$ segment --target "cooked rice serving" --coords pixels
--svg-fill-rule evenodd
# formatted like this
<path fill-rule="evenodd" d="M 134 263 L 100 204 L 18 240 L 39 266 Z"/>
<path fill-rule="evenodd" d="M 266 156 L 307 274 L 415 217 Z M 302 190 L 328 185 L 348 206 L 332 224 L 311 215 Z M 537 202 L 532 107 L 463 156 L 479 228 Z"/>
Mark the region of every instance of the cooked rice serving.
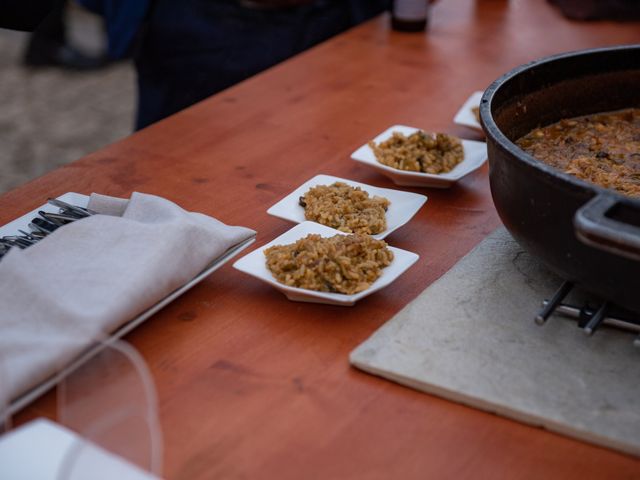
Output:
<path fill-rule="evenodd" d="M 348 235 L 336 235 L 327 239 L 317 234 L 310 234 L 292 244 L 273 246 L 265 250 L 267 267 L 278 281 L 288 286 L 333 293 L 354 294 L 367 289 L 381 274 L 383 268 L 391 264 L 394 256 L 383 240 L 377 240 L 367 235 L 354 234 Z"/>
<path fill-rule="evenodd" d="M 463 160 L 464 154 L 462 143 L 457 137 L 441 133 L 430 134 L 420 130 L 407 137 L 400 132 L 392 132 L 392 137 L 378 145 L 373 142 L 369 142 L 369 146 L 373 151 L 379 163 L 398 169 L 403 170 L 433 174 L 447 173 Z"/>
<path fill-rule="evenodd" d="M 358 187 L 353 187 L 341 182 L 337 182 L 331 185 L 319 185 L 312 188 L 301 197 L 299 203 L 304 207 L 306 219 L 349 233 L 368 234 L 372 235 L 382 232 L 387 229 L 385 212 L 390 204 L 388 199 L 376 196 L 370 198 L 367 192 Z"/>

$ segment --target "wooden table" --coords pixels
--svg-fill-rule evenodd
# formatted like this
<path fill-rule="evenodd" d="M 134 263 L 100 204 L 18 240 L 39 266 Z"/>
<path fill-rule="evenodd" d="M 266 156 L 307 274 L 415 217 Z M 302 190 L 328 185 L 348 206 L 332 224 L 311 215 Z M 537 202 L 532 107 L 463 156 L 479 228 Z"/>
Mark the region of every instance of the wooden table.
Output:
<path fill-rule="evenodd" d="M 168 479 L 311 478 L 421 479 L 428 478 L 640 478 L 640 460 L 429 396 L 357 371 L 348 365 L 348 353 L 453 265 L 500 223 L 490 197 L 486 166 L 448 191 L 410 189 L 430 196 L 427 204 L 409 224 L 389 236 L 388 243 L 421 254 L 420 262 L 388 288 L 348 308 L 290 302 L 273 288 L 225 266 L 126 337 L 147 360 L 157 386 L 165 445 L 165 474 Z M 386 178 L 348 159 L 351 151 L 392 124 L 400 123 L 477 139 L 480 135 L 452 124 L 452 117 L 471 92 L 483 89 L 504 72 L 527 61 L 563 51 L 640 41 L 639 23 L 571 22 L 541 0 L 445 0 L 435 5 L 428 34 L 391 33 L 384 15 L 162 122 L 0 197 L 0 222 L 6 223 L 50 197 L 69 191 L 127 196 L 134 190 L 165 196 L 188 209 L 213 215 L 228 223 L 257 229 L 259 246 L 292 227 L 289 223 L 266 215 L 266 209 L 315 174 L 325 173 L 384 187 L 394 187 Z M 18 415 L 18 422 L 40 415 L 53 415 L 53 395 L 48 395 Z"/>

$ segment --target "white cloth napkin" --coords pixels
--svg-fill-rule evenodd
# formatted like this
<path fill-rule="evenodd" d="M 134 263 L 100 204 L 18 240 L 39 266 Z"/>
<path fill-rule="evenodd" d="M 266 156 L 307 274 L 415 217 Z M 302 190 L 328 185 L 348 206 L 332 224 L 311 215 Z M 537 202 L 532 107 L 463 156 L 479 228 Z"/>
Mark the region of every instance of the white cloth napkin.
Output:
<path fill-rule="evenodd" d="M 59 370 L 95 340 L 103 338 L 193 278 L 227 250 L 256 234 L 249 228 L 230 226 L 203 214 L 188 212 L 168 200 L 152 195 L 134 193 L 129 201 L 93 194 L 88 207 L 100 214 L 63 226 L 40 242 L 24 250 L 12 249 L 0 262 L 0 411 L 3 398 L 15 398 Z"/>

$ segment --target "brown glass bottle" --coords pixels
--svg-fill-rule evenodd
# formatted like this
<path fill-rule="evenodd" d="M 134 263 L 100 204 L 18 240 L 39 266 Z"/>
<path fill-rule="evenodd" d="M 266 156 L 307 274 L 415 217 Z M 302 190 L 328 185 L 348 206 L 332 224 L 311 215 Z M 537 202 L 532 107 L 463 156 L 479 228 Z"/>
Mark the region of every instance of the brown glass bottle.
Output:
<path fill-rule="evenodd" d="M 429 7 L 428 0 L 393 0 L 391 11 L 391 25 L 393 30 L 408 32 L 420 32 L 426 29 L 428 21 L 428 11 Z"/>

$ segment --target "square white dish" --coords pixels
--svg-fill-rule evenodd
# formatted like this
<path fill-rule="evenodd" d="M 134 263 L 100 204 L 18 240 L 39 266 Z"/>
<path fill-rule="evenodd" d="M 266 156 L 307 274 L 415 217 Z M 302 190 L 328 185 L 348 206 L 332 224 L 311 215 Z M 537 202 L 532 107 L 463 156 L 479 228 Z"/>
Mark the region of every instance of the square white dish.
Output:
<path fill-rule="evenodd" d="M 2 465 L 3 478 L 16 480 L 21 479 L 50 480 L 89 478 L 93 480 L 160 480 L 158 476 L 153 475 L 130 461 L 108 450 L 64 426 L 42 417 L 30 421 L 0 436 L 0 465 Z M 110 436 L 115 436 L 114 432 L 109 432 Z"/>
<path fill-rule="evenodd" d="M 323 174 L 319 174 L 303 184 L 291 193 L 268 209 L 267 213 L 274 216 L 297 223 L 306 221 L 303 207 L 299 205 L 299 198 L 305 194 L 309 189 L 318 185 L 330 185 L 336 182 L 342 182 L 353 187 L 358 187 L 367 192 L 371 197 L 376 196 L 383 197 L 389 200 L 390 204 L 386 213 L 387 230 L 371 236 L 377 239 L 382 239 L 409 221 L 427 200 L 426 196 L 414 193 L 391 189 L 376 187 L 353 181 Z"/>
<path fill-rule="evenodd" d="M 222 266 L 255 241 L 255 235 L 233 246 L 211 262 L 197 275 L 144 311 L 139 314 L 110 333 L 105 342 L 121 338 L 171 302 L 196 285 Z M 85 359 L 90 357 L 102 348 L 102 344 L 87 345 L 86 351 L 70 362 L 64 369 L 35 385 L 19 397 L 12 399 L 6 410 L 7 415 L 14 414 L 56 385 L 78 365 Z M 38 211 L 44 211 L 53 213 L 58 212 L 59 208 L 47 203 L 0 227 L 0 237 L 12 235 L 20 235 L 19 230 L 30 231 L 28 225 L 34 218 L 38 217 Z M 68 192 L 56 198 L 78 207 L 86 207 L 89 202 L 89 196 L 72 192 Z"/>
<path fill-rule="evenodd" d="M 482 166 L 487 159 L 487 150 L 485 142 L 466 140 L 462 139 L 465 159 L 449 172 L 441 174 L 431 174 L 401 170 L 384 165 L 378 162 L 372 149 L 366 144 L 357 149 L 351 156 L 352 159 L 375 169 L 392 180 L 396 184 L 402 186 L 409 186 L 443 188 L 449 188 L 459 180 Z M 390 138 L 393 132 L 398 132 L 407 136 L 421 129 L 413 127 L 396 125 L 389 128 L 372 140 L 378 144 Z"/>
<path fill-rule="evenodd" d="M 482 131 L 481 125 L 474 114 L 472 108 L 475 107 L 479 107 L 482 96 L 484 92 L 482 91 L 476 91 L 468 98 L 454 117 L 454 123 L 460 125 Z"/>
<path fill-rule="evenodd" d="M 387 286 L 395 280 L 418 260 L 419 256 L 415 253 L 389 246 L 394 255 L 394 259 L 391 264 L 382 270 L 382 274 L 367 290 L 351 295 L 315 291 L 287 286 L 278 282 L 267 268 L 264 251 L 271 246 L 290 244 L 310 234 L 318 234 L 324 237 L 331 237 L 337 234 L 345 235 L 347 234 L 314 222 L 306 221 L 295 226 L 272 241 L 248 254 L 234 263 L 233 267 L 271 285 L 285 294 L 288 299 L 294 301 L 318 303 L 334 305 L 351 306 L 361 299 Z"/>

